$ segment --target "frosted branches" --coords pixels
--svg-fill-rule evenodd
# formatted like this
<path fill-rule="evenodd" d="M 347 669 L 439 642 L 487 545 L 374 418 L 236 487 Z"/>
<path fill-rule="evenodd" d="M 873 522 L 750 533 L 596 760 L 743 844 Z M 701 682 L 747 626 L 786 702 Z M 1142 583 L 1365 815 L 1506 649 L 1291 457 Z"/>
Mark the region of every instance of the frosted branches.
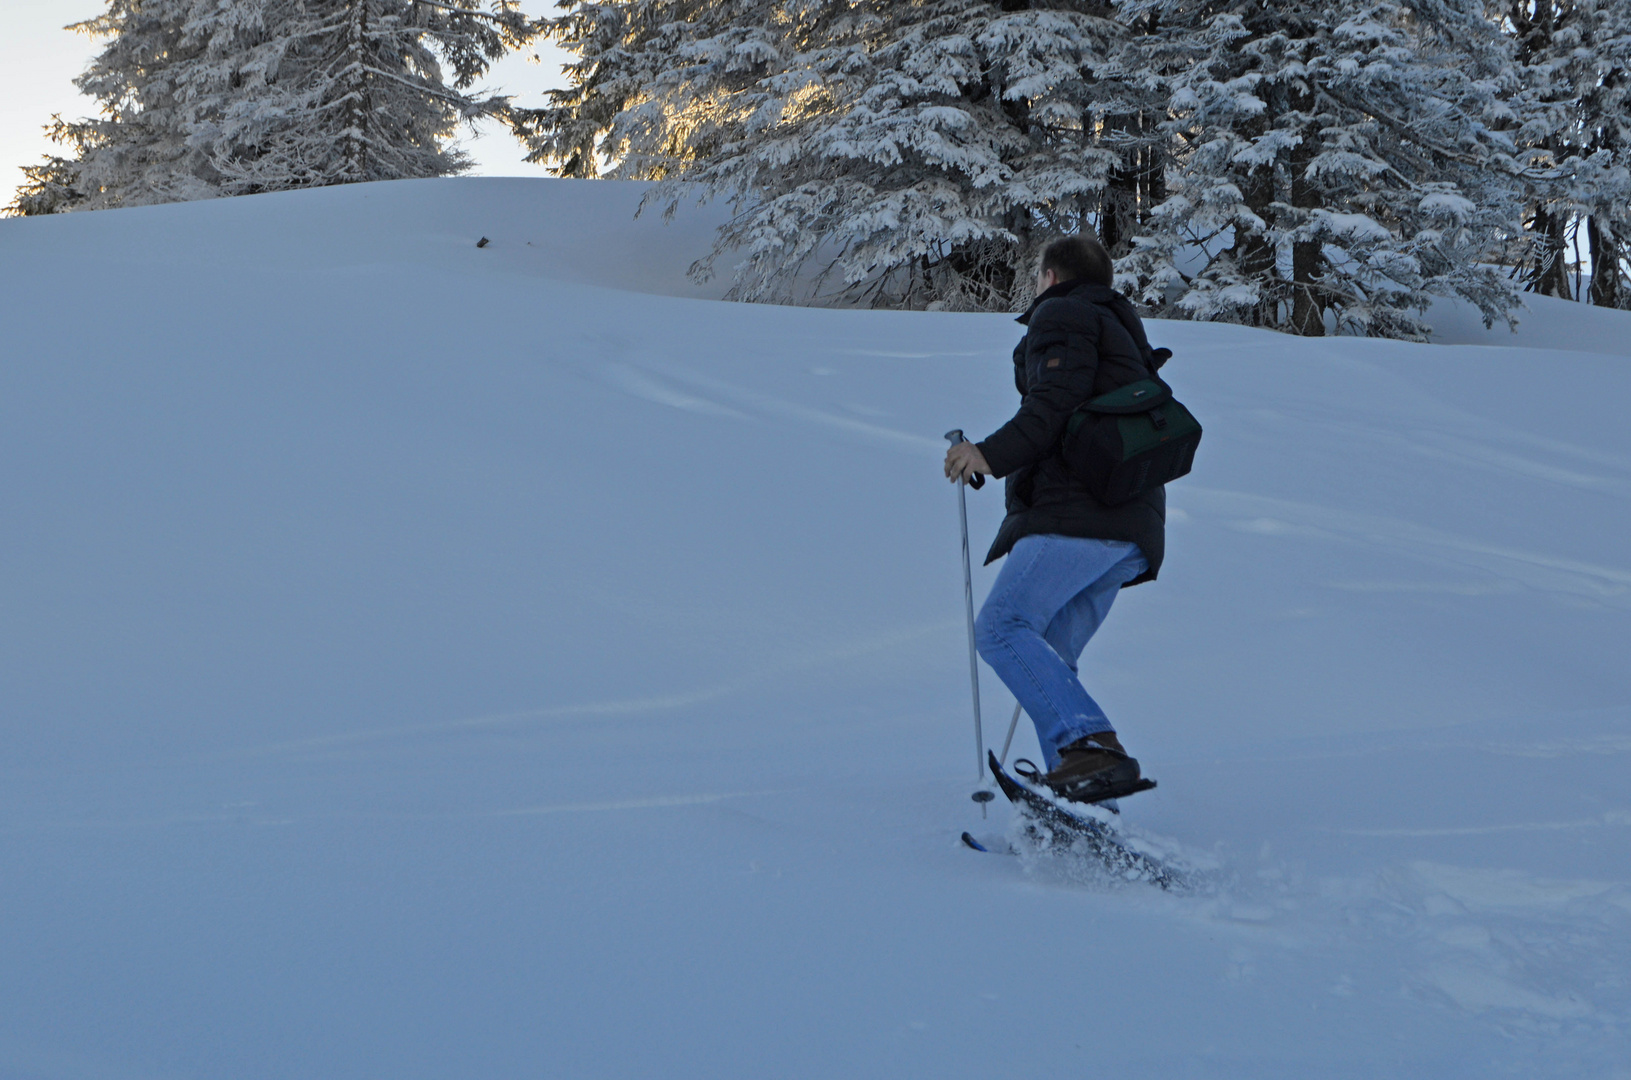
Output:
<path fill-rule="evenodd" d="M 468 164 L 450 143 L 459 123 L 508 113 L 507 98 L 468 93 L 494 60 L 536 36 L 537 28 L 511 0 L 269 0 L 111 0 L 107 12 L 74 28 L 109 42 L 77 84 L 101 104 L 101 117 L 52 126 L 52 135 L 74 153 L 30 168 L 13 210 L 25 213 L 143 204 L 358 181 L 446 175 Z"/>

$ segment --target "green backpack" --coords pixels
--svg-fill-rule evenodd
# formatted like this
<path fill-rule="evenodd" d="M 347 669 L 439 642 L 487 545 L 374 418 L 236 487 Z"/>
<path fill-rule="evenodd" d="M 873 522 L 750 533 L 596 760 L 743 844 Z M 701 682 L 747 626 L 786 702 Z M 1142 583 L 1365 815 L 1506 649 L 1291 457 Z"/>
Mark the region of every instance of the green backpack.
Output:
<path fill-rule="evenodd" d="M 1125 503 L 1156 487 L 1188 474 L 1203 430 L 1192 414 L 1173 397 L 1171 388 L 1153 373 L 1151 378 L 1137 381 L 1083 403 L 1070 417 L 1062 446 L 1063 456 L 1072 471 L 1102 503 L 1112 506 Z"/>

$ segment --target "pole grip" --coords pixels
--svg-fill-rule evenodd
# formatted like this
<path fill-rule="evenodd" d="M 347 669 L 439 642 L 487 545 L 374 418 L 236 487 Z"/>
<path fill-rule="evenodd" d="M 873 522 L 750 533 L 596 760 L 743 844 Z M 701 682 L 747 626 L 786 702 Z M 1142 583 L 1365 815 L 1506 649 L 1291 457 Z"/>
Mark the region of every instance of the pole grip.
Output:
<path fill-rule="evenodd" d="M 953 429 L 944 436 L 953 445 L 967 441 L 961 429 Z M 967 485 L 978 491 L 985 484 L 985 477 L 979 473 L 974 473 L 972 479 L 967 481 Z"/>

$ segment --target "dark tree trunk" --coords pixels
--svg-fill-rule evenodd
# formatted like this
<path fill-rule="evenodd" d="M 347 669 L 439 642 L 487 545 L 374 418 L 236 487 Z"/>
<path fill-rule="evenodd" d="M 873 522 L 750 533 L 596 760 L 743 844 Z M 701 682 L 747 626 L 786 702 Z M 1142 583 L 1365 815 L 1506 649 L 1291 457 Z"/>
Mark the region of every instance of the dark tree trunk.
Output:
<path fill-rule="evenodd" d="M 1567 221 L 1565 217 L 1537 207 L 1530 222 L 1533 250 L 1533 263 L 1525 278 L 1525 290 L 1545 295 L 1573 300 L 1567 269 Z"/>
<path fill-rule="evenodd" d="M 1266 285 L 1271 281 L 1277 260 L 1275 247 L 1261 231 L 1243 229 L 1237 224 L 1233 245 L 1230 252 L 1241 276 Z M 1250 170 L 1241 177 L 1241 188 L 1246 203 L 1259 218 L 1268 221 L 1275 188 L 1274 169 L 1270 166 L 1261 166 Z M 1278 322 L 1276 315 L 1277 299 L 1268 289 L 1252 319 L 1252 325 L 1273 326 Z"/>
<path fill-rule="evenodd" d="M 1099 221 L 1100 239 L 1113 257 L 1122 257 L 1129 250 L 1139 222 L 1140 168 L 1139 152 L 1136 148 L 1121 152 L 1121 165 L 1110 171 L 1101 199 Z M 1105 118 L 1105 135 L 1136 136 L 1138 125 L 1136 116 L 1123 115 Z"/>
<path fill-rule="evenodd" d="M 1302 336 L 1325 336 L 1324 306 L 1315 287 L 1323 259 L 1319 242 L 1299 242 L 1293 244 L 1292 260 L 1293 278 L 1291 321 L 1291 331 Z"/>
<path fill-rule="evenodd" d="M 1141 210 L 1140 223 L 1149 221 L 1155 208 L 1167 199 L 1166 170 L 1167 163 L 1165 153 L 1159 144 L 1153 143 L 1144 149 L 1144 163 L 1145 197 Z"/>
<path fill-rule="evenodd" d="M 1606 223 L 1592 215 L 1586 222 L 1591 264 L 1591 283 L 1589 289 L 1589 299 L 1593 305 L 1614 308 L 1625 307 L 1627 300 L 1622 265 L 1626 252 Z"/>
<path fill-rule="evenodd" d="M 1109 174 L 1101 205 L 1100 224 L 1101 239 L 1113 257 L 1122 257 L 1129 252 L 1140 227 L 1149 220 L 1153 208 L 1166 198 L 1164 161 L 1154 140 L 1157 133 L 1154 120 L 1141 113 L 1106 120 L 1107 127 L 1125 132 L 1134 144 L 1123 154 L 1123 164 Z"/>
<path fill-rule="evenodd" d="M 348 29 L 347 58 L 350 69 L 348 80 L 347 122 L 349 131 L 344 148 L 348 171 L 353 181 L 367 180 L 367 141 L 363 135 L 369 111 L 367 62 L 368 58 L 368 0 L 351 0 L 351 9 Z"/>
<path fill-rule="evenodd" d="M 1292 244 L 1292 303 L 1290 315 L 1290 330 L 1300 336 L 1324 336 L 1325 331 L 1323 298 L 1318 289 L 1324 263 L 1323 246 L 1319 241 L 1301 241 Z M 1290 181 L 1292 206 L 1300 210 L 1313 210 L 1319 207 L 1319 195 L 1306 175 L 1316 149 L 1315 131 L 1304 129 L 1302 141 L 1290 153 Z"/>
<path fill-rule="evenodd" d="M 1281 298 L 1274 293 L 1274 279 L 1278 252 L 1263 231 L 1247 228 L 1238 223 L 1234 227 L 1233 243 L 1228 253 L 1240 277 L 1258 284 L 1260 296 L 1256 309 L 1247 316 L 1250 326 L 1275 326 L 1279 324 L 1277 308 Z M 1276 197 L 1276 174 L 1273 165 L 1250 167 L 1236 174 L 1245 205 L 1264 223 L 1272 221 L 1271 207 Z M 1262 114 L 1240 128 L 1240 136 L 1250 142 L 1267 131 L 1272 121 L 1273 103 L 1270 102 L 1270 113 Z"/>
<path fill-rule="evenodd" d="M 1138 183 L 1136 174 L 1130 169 L 1117 169 L 1112 172 L 1102 195 L 1100 214 L 1100 239 L 1113 257 L 1121 257 L 1129 251 L 1138 224 Z"/>

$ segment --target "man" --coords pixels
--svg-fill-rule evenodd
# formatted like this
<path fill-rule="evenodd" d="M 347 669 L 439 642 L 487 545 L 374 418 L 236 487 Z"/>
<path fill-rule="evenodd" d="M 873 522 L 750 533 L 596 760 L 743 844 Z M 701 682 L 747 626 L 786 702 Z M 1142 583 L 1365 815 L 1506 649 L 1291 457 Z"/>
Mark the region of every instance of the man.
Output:
<path fill-rule="evenodd" d="M 1008 556 L 976 622 L 976 647 L 1032 718 L 1048 771 L 1039 779 L 1064 797 L 1093 802 L 1126 791 L 1140 779 L 1138 762 L 1126 753 L 1109 720 L 1078 679 L 1076 661 L 1106 616 L 1119 589 L 1155 579 L 1164 555 L 1165 489 L 1158 487 L 1126 504 L 1106 507 L 1072 474 L 1060 450 L 1069 417 L 1082 402 L 1151 376 L 1159 365 L 1132 305 L 1111 288 L 1113 271 L 1109 254 L 1097 239 L 1083 234 L 1054 241 L 1043 251 L 1034 304 L 1017 320 L 1028 329 L 1013 353 L 1016 386 L 1023 399 L 1016 415 L 983 442 L 953 444 L 945 458 L 945 475 L 955 482 L 982 473 L 1006 479 L 1006 517 L 985 562 Z"/>

